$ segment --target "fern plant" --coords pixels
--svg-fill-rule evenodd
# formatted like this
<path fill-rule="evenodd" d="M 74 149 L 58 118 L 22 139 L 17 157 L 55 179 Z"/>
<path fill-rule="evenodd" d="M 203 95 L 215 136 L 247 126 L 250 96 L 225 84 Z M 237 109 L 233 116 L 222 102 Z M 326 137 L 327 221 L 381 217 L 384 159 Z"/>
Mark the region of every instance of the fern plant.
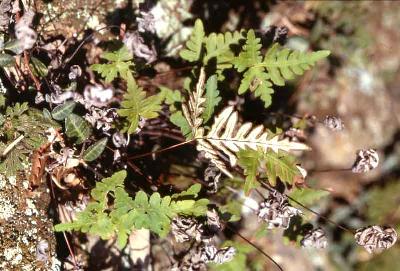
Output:
<path fill-rule="evenodd" d="M 325 50 L 309 53 L 297 51 L 293 51 L 286 48 L 282 49 L 279 44 L 275 43 L 269 48 L 263 58 L 261 52 L 262 46 L 260 38 L 256 37 L 254 30 L 245 31 L 221 34 L 213 33 L 205 37 L 202 21 L 198 19 L 195 24 L 193 32 L 186 45 L 187 48 L 181 51 L 181 57 L 186 60 L 193 62 L 201 62 L 206 66 L 213 63 L 220 79 L 223 79 L 222 72 L 226 69 L 233 67 L 240 73 L 244 73 L 238 89 L 238 94 L 242 94 L 249 90 L 262 100 L 266 108 L 270 106 L 273 92 L 273 84 L 280 86 L 285 85 L 285 80 L 289 80 L 293 79 L 295 75 L 301 75 L 318 61 L 328 56 L 330 52 Z M 240 53 L 236 57 L 234 48 L 239 47 L 241 40 L 245 40 L 245 43 L 241 49 Z"/>
<path fill-rule="evenodd" d="M 77 214 L 77 218 L 75 221 L 59 224 L 55 226 L 55 231 L 65 231 L 78 230 L 87 233 L 99 235 L 102 239 L 109 239 L 116 235 L 119 247 L 122 248 L 126 245 L 128 237 L 133 230 L 146 228 L 164 238 L 169 231 L 171 219 L 179 215 L 185 215 L 200 216 L 205 215 L 209 201 L 206 199 L 196 199 L 201 188 L 199 184 L 191 186 L 188 190 L 169 196 L 161 197 L 159 193 L 154 193 L 149 197 L 145 192 L 141 191 L 137 192 L 134 199 L 130 197 L 124 188 L 124 181 L 127 175 L 126 171 L 122 170 L 96 184 L 96 187 L 92 189 L 91 194 L 93 201 L 88 204 L 85 210 Z M 111 196 L 113 199 L 113 203 L 108 202 Z"/>

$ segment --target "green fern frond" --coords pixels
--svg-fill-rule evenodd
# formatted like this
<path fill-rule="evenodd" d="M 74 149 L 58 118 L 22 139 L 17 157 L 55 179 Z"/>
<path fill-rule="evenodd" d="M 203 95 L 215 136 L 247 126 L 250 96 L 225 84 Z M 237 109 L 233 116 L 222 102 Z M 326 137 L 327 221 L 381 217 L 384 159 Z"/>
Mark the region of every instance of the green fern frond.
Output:
<path fill-rule="evenodd" d="M 329 56 L 330 51 L 324 50 L 313 52 L 307 52 L 293 51 L 287 48 L 280 49 L 280 45 L 276 43 L 266 52 L 263 62 L 259 65 L 266 68 L 268 72 L 273 83 L 279 86 L 283 86 L 285 84 L 285 80 L 289 80 L 293 79 L 297 75 L 301 75 L 307 70 L 314 66 L 317 61 Z"/>
<path fill-rule="evenodd" d="M 130 70 L 130 68 L 134 66 L 134 63 L 131 61 L 133 58 L 131 54 L 125 45 L 118 50 L 113 52 L 108 52 L 104 53 L 101 57 L 102 58 L 109 61 L 109 63 L 101 64 L 95 64 L 91 65 L 91 69 L 99 73 L 105 80 L 108 83 L 114 80 L 118 76 L 125 78 L 125 76 Z"/>
<path fill-rule="evenodd" d="M 136 129 L 137 129 L 140 117 L 148 119 L 157 117 L 158 113 L 161 109 L 161 103 L 162 99 L 157 95 L 150 96 L 146 98 L 146 94 L 141 87 L 138 86 L 135 80 L 129 71 L 126 76 L 127 84 L 127 93 L 125 94 L 121 103 L 121 109 L 117 110 L 119 116 L 127 118 L 127 125 L 123 128 L 123 132 L 127 132 L 131 134 L 135 133 Z"/>
<path fill-rule="evenodd" d="M 273 151 L 269 151 L 265 152 L 260 149 L 255 150 L 251 149 L 245 149 L 238 152 L 238 164 L 244 169 L 244 173 L 246 177 L 245 181 L 244 190 L 246 194 L 253 188 L 257 187 L 258 183 L 256 178 L 257 174 L 267 176 L 269 183 L 274 186 L 276 185 L 276 180 L 279 176 L 280 180 L 289 184 L 293 184 L 295 176 L 300 176 L 301 174 L 296 165 L 294 157 L 286 153 L 280 151 L 277 153 Z"/>
<path fill-rule="evenodd" d="M 180 52 L 180 56 L 184 59 L 189 61 L 192 62 L 198 61 L 200 59 L 202 51 L 203 43 L 205 35 L 203 24 L 201 20 L 197 19 L 194 26 L 193 31 L 189 39 L 186 43 L 186 45 L 187 49 L 185 49 Z"/>
<path fill-rule="evenodd" d="M 124 188 L 123 184 L 127 174 L 125 170 L 118 172 L 96 184 L 96 187 L 92 190 L 91 195 L 94 201 L 88 204 L 87 208 L 83 211 L 77 214 L 76 221 L 59 224 L 55 226 L 55 231 L 64 231 L 77 230 L 98 235 L 104 239 L 108 239 L 116 235 L 119 247 L 125 247 L 128 237 L 133 230 L 143 228 L 148 229 L 164 238 L 169 231 L 171 220 L 178 215 L 191 215 L 198 216 L 205 215 L 209 201 L 205 199 L 196 200 L 200 185 L 194 185 L 184 192 L 176 195 L 161 197 L 159 193 L 154 193 L 149 197 L 142 191 L 137 192 L 134 199 L 130 197 Z M 114 198 L 112 206 L 108 200 L 110 196 Z"/>
<path fill-rule="evenodd" d="M 254 93 L 256 97 L 260 97 L 266 108 L 271 104 L 271 95 L 273 94 L 272 83 L 279 86 L 285 85 L 285 80 L 289 80 L 293 79 L 295 75 L 302 75 L 305 71 L 309 69 L 319 60 L 328 56 L 330 52 L 325 50 L 309 53 L 297 51 L 293 51 L 287 48 L 281 49 L 279 44 L 275 44 L 268 49 L 263 59 L 261 55 L 261 40 L 255 36 L 254 30 L 249 30 L 246 38 L 246 42 L 239 55 L 234 61 L 234 65 L 238 72 L 244 72 L 242 80 L 238 90 L 238 94 L 242 94 L 249 90 Z"/>
<path fill-rule="evenodd" d="M 256 38 L 254 30 L 250 29 L 247 33 L 246 42 L 241 53 L 239 55 L 234 61 L 235 67 L 238 71 L 238 72 L 242 72 L 248 68 L 249 68 L 262 61 L 262 58 L 260 50 L 262 47 L 260 38 Z"/>

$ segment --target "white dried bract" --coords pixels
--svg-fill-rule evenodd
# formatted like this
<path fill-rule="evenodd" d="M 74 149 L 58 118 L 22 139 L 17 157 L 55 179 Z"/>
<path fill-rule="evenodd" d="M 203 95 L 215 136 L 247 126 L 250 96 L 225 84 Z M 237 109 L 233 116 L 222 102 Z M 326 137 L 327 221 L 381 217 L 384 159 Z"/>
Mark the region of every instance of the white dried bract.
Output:
<path fill-rule="evenodd" d="M 47 94 L 45 96 L 46 102 L 54 104 L 61 104 L 65 102 L 66 100 L 70 100 L 70 99 L 76 102 L 78 102 L 84 105 L 86 104 L 84 99 L 81 94 L 75 92 L 69 91 L 63 92 L 58 90 L 54 90 L 56 91 L 50 94 L 51 95 Z"/>
<path fill-rule="evenodd" d="M 362 228 L 357 230 L 354 237 L 358 245 L 362 246 L 370 253 L 376 252 L 380 252 L 385 249 L 389 249 L 391 247 L 396 243 L 397 239 L 397 232 L 393 228 L 389 227 L 373 226 Z"/>
<path fill-rule="evenodd" d="M 29 26 L 32 22 L 34 15 L 35 14 L 31 11 L 26 11 L 15 26 L 15 35 L 23 51 L 24 50 L 28 50 L 32 48 L 36 42 L 37 38 L 37 33 Z"/>
<path fill-rule="evenodd" d="M 97 107 L 104 107 L 106 106 L 112 101 L 114 94 L 113 90 L 110 88 L 105 88 L 100 85 L 89 85 L 85 87 L 83 95 L 85 99 L 85 102 L 89 105 Z"/>
<path fill-rule="evenodd" d="M 344 125 L 341 119 L 337 117 L 333 116 L 326 116 L 323 122 L 325 126 L 326 127 L 333 131 L 340 131 L 344 129 Z"/>
<path fill-rule="evenodd" d="M 74 80 L 73 81 L 80 77 L 82 74 L 82 70 L 79 65 L 74 65 L 70 67 L 70 72 L 68 76 L 70 80 Z"/>
<path fill-rule="evenodd" d="M 321 228 L 317 228 L 312 230 L 304 236 L 302 240 L 301 241 L 301 246 L 305 248 L 309 248 L 310 247 L 319 249 L 323 249 L 327 247 L 328 242 L 325 233 Z"/>
<path fill-rule="evenodd" d="M 302 213 L 301 211 L 291 206 L 288 201 L 286 196 L 275 190 L 270 192 L 268 197 L 265 201 L 260 203 L 258 213 L 258 217 L 268 223 L 268 229 L 276 228 L 280 228 L 287 229 L 290 223 L 290 218 L 296 215 L 301 215 Z"/>
<path fill-rule="evenodd" d="M 153 14 L 149 12 L 145 12 L 141 11 L 140 13 L 140 17 L 139 17 L 136 19 L 138 24 L 138 31 L 141 32 L 146 32 L 155 33 L 156 29 L 155 28 L 155 19 Z"/>
<path fill-rule="evenodd" d="M 220 179 L 222 174 L 221 172 L 215 165 L 211 164 L 205 169 L 204 176 L 204 180 L 207 185 L 207 192 L 211 193 L 212 194 L 216 193 L 218 191 L 218 187 Z"/>
<path fill-rule="evenodd" d="M 116 110 L 112 108 L 108 109 L 102 109 L 94 107 L 90 109 L 90 112 L 85 114 L 84 118 L 94 127 L 99 130 L 103 130 L 101 131 L 106 132 L 108 131 L 112 128 L 112 124 L 115 120 L 117 116 L 117 114 Z"/>
<path fill-rule="evenodd" d="M 177 217 L 172 220 L 171 227 L 171 231 L 176 241 L 181 243 L 184 242 L 192 240 L 201 241 L 203 233 L 204 232 L 203 225 L 199 223 L 196 219 L 189 217 Z"/>
<path fill-rule="evenodd" d="M 359 150 L 357 153 L 357 157 L 352 167 L 352 172 L 357 173 L 364 173 L 376 168 L 378 166 L 379 162 L 379 157 L 377 152 L 373 149 L 369 149 L 365 150 Z"/>
<path fill-rule="evenodd" d="M 112 141 L 115 147 L 118 148 L 126 147 L 129 143 L 129 135 L 128 138 L 124 136 L 124 134 L 117 131 L 112 136 Z"/>

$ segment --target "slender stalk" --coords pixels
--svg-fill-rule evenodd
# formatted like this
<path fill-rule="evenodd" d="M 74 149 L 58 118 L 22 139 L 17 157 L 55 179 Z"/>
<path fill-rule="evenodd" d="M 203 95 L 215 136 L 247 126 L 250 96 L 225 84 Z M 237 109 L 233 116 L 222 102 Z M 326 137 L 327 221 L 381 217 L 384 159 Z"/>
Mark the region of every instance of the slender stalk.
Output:
<path fill-rule="evenodd" d="M 129 160 L 133 160 L 149 156 L 167 151 L 190 143 L 196 140 L 196 138 L 191 140 L 186 141 L 176 144 L 173 145 L 162 149 L 138 155 L 128 157 Z"/>
<path fill-rule="evenodd" d="M 257 250 L 258 251 L 264 256 L 270 260 L 277 268 L 278 270 L 283 271 L 283 268 L 270 256 L 258 246 L 256 245 L 241 234 L 237 231 L 235 230 L 227 224 L 225 224 L 228 229 L 239 236 L 242 239 Z"/>

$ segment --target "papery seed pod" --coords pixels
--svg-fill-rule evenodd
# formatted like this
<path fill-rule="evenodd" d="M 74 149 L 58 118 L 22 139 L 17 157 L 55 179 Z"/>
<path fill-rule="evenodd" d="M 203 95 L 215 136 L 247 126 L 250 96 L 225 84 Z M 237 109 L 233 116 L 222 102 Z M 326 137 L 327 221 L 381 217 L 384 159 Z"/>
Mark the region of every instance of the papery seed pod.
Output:
<path fill-rule="evenodd" d="M 344 129 L 344 125 L 341 119 L 337 117 L 333 116 L 326 116 L 323 122 L 325 126 L 326 127 L 333 131 L 340 131 Z"/>
<path fill-rule="evenodd" d="M 305 248 L 310 247 L 316 248 L 318 249 L 322 249 L 326 248 L 328 242 L 325 233 L 321 228 L 316 228 L 318 229 L 314 229 L 305 235 L 301 241 L 301 246 Z"/>
<path fill-rule="evenodd" d="M 222 227 L 218 213 L 215 209 L 211 209 L 213 210 L 208 210 L 206 214 L 207 216 L 207 224 L 213 231 L 217 231 L 221 229 Z"/>
<path fill-rule="evenodd" d="M 124 135 L 124 134 L 117 131 L 112 136 L 112 141 L 115 147 L 117 148 L 126 147 L 128 144 L 128 140 Z"/>
<path fill-rule="evenodd" d="M 352 172 L 357 173 L 364 173 L 376 168 L 378 166 L 379 162 L 379 157 L 377 152 L 373 149 L 370 149 L 366 150 L 359 150 L 357 153 L 357 157 L 352 167 Z"/>
<path fill-rule="evenodd" d="M 218 185 L 222 174 L 221 171 L 213 164 L 211 164 L 205 169 L 204 174 L 204 181 L 206 182 L 207 186 L 207 192 L 210 192 L 208 193 L 213 194 L 217 192 L 218 190 Z"/>
<path fill-rule="evenodd" d="M 49 259 L 49 245 L 47 241 L 48 240 L 41 240 L 37 243 L 36 248 L 36 260 L 40 262 L 47 263 Z"/>
<path fill-rule="evenodd" d="M 259 204 L 258 217 L 268 223 L 268 229 L 276 228 L 280 228 L 287 229 L 290 223 L 291 217 L 302 214 L 301 211 L 291 206 L 288 201 L 285 195 L 282 194 L 275 190 L 270 193 L 267 199 Z"/>
<path fill-rule="evenodd" d="M 379 252 L 383 250 L 392 247 L 396 243 L 397 239 L 397 232 L 393 228 L 389 227 L 371 226 L 363 228 L 357 230 L 354 237 L 357 243 L 358 244 L 366 249 L 368 253 Z"/>
<path fill-rule="evenodd" d="M 177 217 L 172 220 L 171 227 L 171 232 L 173 235 L 176 241 L 181 243 L 184 242 L 192 240 L 201 241 L 204 230 L 203 229 L 203 225 L 198 223 L 198 221 L 193 218 L 189 217 Z"/>

